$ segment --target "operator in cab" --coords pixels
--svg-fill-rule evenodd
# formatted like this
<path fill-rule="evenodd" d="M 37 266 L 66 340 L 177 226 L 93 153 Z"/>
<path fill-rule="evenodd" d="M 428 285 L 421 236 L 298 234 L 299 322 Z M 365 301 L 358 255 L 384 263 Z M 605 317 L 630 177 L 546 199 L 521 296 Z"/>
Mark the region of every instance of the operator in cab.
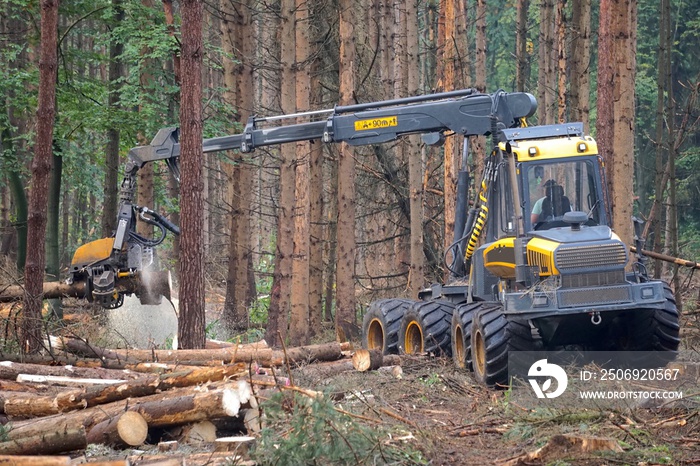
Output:
<path fill-rule="evenodd" d="M 551 220 L 557 217 L 561 217 L 567 212 L 571 211 L 571 207 L 569 199 L 565 196 L 563 187 L 557 183 L 553 178 L 544 183 L 543 187 L 544 191 L 544 196 L 539 199 L 534 203 L 531 214 L 531 224 L 534 226 L 539 223 Z"/>

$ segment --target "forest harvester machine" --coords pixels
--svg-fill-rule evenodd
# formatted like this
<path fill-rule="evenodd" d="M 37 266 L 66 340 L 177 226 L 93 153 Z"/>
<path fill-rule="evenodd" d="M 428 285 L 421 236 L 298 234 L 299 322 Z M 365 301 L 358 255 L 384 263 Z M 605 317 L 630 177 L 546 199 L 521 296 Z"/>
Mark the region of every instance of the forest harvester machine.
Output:
<path fill-rule="evenodd" d="M 448 137 L 465 137 L 457 188 L 454 242 L 445 255 L 450 280 L 421 291 L 416 299 L 384 299 L 371 303 L 363 319 L 363 346 L 385 352 L 427 352 L 451 354 L 457 365 L 473 370 L 478 381 L 489 386 L 507 383 L 508 351 L 580 347 L 585 349 L 651 351 L 674 355 L 679 345 L 679 319 L 672 292 L 666 283 L 648 278 L 641 254 L 631 258 L 629 248 L 612 232 L 602 158 L 592 137 L 585 134 L 581 122 L 528 127 L 524 120 L 534 114 L 538 105 L 531 94 L 498 92 L 485 94 L 469 89 L 271 117 L 250 117 L 242 133 L 203 140 L 204 153 L 234 149 L 249 153 L 257 147 L 308 140 L 359 145 L 385 143 L 410 134 L 421 134 L 425 143 L 438 146 Z M 154 265 L 153 249 L 168 230 L 178 233 L 178 228 L 156 212 L 132 204 L 136 171 L 147 163 L 164 160 L 176 175 L 180 150 L 177 127 L 161 129 L 150 145 L 132 148 L 122 188 L 117 230 L 112 237 L 86 244 L 76 251 L 71 270 L 71 281 L 85 283 L 87 295 L 106 307 L 119 307 L 124 293 L 135 292 L 144 303 L 156 302 L 168 287 L 120 286 L 126 280 L 141 279 Z M 472 203 L 469 198 L 468 136 L 491 135 L 493 143 Z M 154 241 L 135 234 L 136 215 L 158 227 L 162 236 Z"/>

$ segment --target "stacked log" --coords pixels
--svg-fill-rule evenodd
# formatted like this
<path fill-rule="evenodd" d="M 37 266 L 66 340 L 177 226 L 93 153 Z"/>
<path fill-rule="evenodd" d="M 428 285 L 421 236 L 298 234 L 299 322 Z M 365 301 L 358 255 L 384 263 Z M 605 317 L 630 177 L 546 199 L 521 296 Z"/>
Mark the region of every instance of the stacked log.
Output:
<path fill-rule="evenodd" d="M 217 451 L 234 451 L 240 455 L 256 437 L 242 439 L 247 435 L 257 436 L 262 427 L 261 408 L 255 394 L 262 391 L 277 390 L 292 390 L 310 397 L 318 397 L 321 393 L 294 385 L 289 374 L 279 375 L 294 366 L 313 372 L 317 365 L 322 371 L 371 370 L 399 362 L 397 358 L 361 351 L 350 353 L 347 345 L 332 343 L 279 350 L 269 348 L 263 343 L 245 345 L 214 342 L 206 350 L 130 350 L 101 348 L 76 340 L 65 339 L 52 346 L 61 350 L 45 360 L 36 357 L 32 362 L 0 361 L 0 413 L 6 417 L 3 440 L 0 444 L 0 455 L 55 455 L 84 449 L 88 444 L 97 443 L 120 449 L 138 447 L 147 442 L 169 446 L 194 442 L 205 443 Z M 217 438 L 219 426 L 235 426 L 242 437 L 231 437 L 231 429 L 222 430 L 226 436 Z M 73 363 L 55 366 L 56 361 Z M 53 365 L 39 364 L 53 361 Z"/>

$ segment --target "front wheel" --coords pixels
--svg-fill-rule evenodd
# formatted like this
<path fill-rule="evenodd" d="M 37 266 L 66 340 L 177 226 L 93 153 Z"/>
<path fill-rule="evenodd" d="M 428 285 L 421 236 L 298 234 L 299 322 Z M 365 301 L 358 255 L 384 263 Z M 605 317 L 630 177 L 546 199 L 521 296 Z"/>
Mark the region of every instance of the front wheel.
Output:
<path fill-rule="evenodd" d="M 497 386 L 504 387 L 508 385 L 508 351 L 526 351 L 534 349 L 533 339 L 529 322 L 521 320 L 508 320 L 503 313 L 502 306 L 494 303 L 485 304 L 477 313 L 472 324 L 471 341 L 472 361 L 475 379 L 480 383 L 490 387 Z"/>

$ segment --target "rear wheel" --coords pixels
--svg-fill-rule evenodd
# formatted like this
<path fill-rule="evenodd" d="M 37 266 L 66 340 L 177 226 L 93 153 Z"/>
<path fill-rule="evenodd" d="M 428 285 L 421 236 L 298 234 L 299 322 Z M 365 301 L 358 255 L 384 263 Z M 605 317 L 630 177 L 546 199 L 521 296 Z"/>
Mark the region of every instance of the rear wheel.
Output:
<path fill-rule="evenodd" d="M 398 353 L 397 343 L 398 339 L 398 333 L 401 320 L 406 310 L 414 301 L 406 299 L 383 299 L 371 303 L 368 310 L 363 319 L 363 346 L 367 349 L 381 349 L 383 354 Z"/>
<path fill-rule="evenodd" d="M 483 303 L 475 316 L 472 324 L 471 341 L 472 362 L 475 377 L 478 382 L 488 386 L 506 386 L 508 382 L 508 351 L 529 351 L 535 349 L 529 322 L 520 320 L 508 320 L 503 313 L 502 306 L 497 303 Z"/>
<path fill-rule="evenodd" d="M 451 319 L 455 304 L 447 301 L 420 301 L 413 304 L 406 312 L 401 321 L 399 333 L 399 350 L 407 354 L 422 353 L 426 352 L 436 355 L 444 355 L 449 356 L 451 352 L 450 337 Z"/>
<path fill-rule="evenodd" d="M 473 318 L 476 310 L 480 307 L 480 303 L 463 304 L 454 309 L 452 317 L 451 334 L 451 347 L 453 360 L 456 367 L 472 370 L 471 330 Z"/>

